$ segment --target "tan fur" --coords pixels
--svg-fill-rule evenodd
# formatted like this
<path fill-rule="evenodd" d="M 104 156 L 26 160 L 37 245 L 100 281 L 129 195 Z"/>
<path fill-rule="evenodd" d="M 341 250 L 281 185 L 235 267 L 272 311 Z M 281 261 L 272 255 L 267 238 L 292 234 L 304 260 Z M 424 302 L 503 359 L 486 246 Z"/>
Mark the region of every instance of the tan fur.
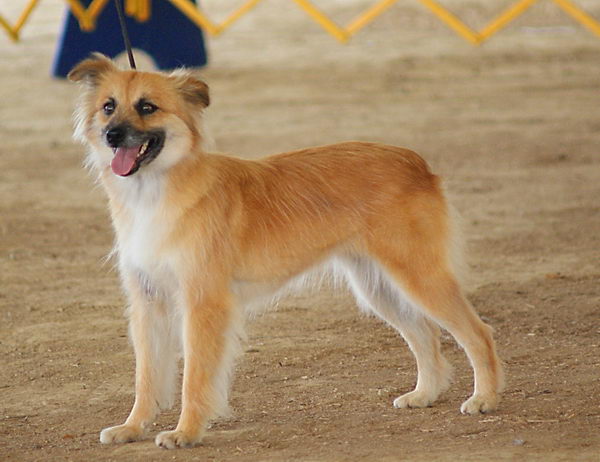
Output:
<path fill-rule="evenodd" d="M 89 163 L 107 192 L 116 235 L 119 266 L 130 303 L 129 314 L 130 330 L 136 356 L 136 401 L 125 424 L 102 431 L 102 443 L 133 441 L 140 438 L 159 410 L 172 405 L 178 351 L 183 350 L 184 364 L 181 416 L 176 430 L 158 434 L 156 444 L 170 449 L 199 443 L 209 418 L 225 408 L 230 372 L 241 339 L 244 307 L 265 301 L 318 267 L 332 269 L 346 278 L 361 307 L 381 317 L 403 334 L 418 362 L 418 378 L 415 390 L 394 400 L 396 408 L 429 406 L 449 384 L 451 369 L 441 353 L 438 325 L 448 330 L 466 351 L 475 371 L 475 392 L 460 409 L 470 414 L 495 410 L 502 385 L 502 370 L 495 349 L 490 328 L 481 321 L 463 295 L 454 273 L 452 224 L 449 209 L 436 176 L 432 174 L 424 160 L 410 150 L 377 144 L 352 142 L 301 150 L 254 161 L 207 153 L 202 148 L 201 112 L 209 103 L 207 86 L 187 73 L 162 74 L 119 70 L 103 56 L 96 56 L 75 66 L 69 78 L 84 85 L 76 116 L 76 136 L 90 147 Z M 164 146 L 156 158 L 130 176 L 120 178 L 111 171 L 112 150 L 107 146 L 106 130 L 117 123 L 126 123 L 140 132 L 161 129 L 166 133 Z M 134 107 L 142 96 L 158 106 L 157 112 L 141 116 Z M 108 97 L 116 100 L 116 112 L 107 116 L 102 109 Z"/>

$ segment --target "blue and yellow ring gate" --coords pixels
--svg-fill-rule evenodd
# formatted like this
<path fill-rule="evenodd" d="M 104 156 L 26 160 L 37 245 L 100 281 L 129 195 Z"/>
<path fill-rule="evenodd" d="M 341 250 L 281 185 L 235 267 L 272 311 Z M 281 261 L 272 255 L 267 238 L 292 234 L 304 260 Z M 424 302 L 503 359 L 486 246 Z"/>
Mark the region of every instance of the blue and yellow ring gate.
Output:
<path fill-rule="evenodd" d="M 465 24 L 461 19 L 435 0 L 412 0 L 420 3 L 458 35 L 474 45 L 479 45 L 494 35 L 528 10 L 531 6 L 541 1 L 551 1 L 575 20 L 600 38 L 600 22 L 582 9 L 572 0 L 518 0 L 490 22 L 480 31 L 474 30 Z M 346 26 L 340 26 L 315 5 L 315 0 L 291 0 L 304 10 L 310 18 L 341 43 L 345 43 L 356 33 L 401 0 L 379 0 Z M 211 35 L 215 36 L 220 34 L 258 5 L 263 0 L 247 0 L 235 10 L 221 23 L 215 23 L 203 12 L 188 0 L 168 0 L 195 24 Z M 82 30 L 89 31 L 95 29 L 96 19 L 106 5 L 110 0 L 95 0 L 86 8 L 77 0 L 65 0 L 71 11 L 77 19 Z M 29 0 L 15 23 L 12 24 L 0 13 L 0 27 L 4 29 L 12 40 L 16 41 L 20 40 L 20 32 L 30 17 L 33 10 L 43 0 Z M 125 0 L 125 12 L 142 22 L 148 20 L 151 14 L 151 0 Z"/>

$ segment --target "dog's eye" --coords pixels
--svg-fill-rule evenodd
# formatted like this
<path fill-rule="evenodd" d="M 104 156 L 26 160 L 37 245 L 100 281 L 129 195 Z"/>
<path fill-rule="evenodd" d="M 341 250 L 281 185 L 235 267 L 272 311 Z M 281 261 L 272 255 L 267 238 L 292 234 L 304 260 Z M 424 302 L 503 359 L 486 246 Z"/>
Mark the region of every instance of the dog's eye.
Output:
<path fill-rule="evenodd" d="M 141 115 L 148 115 L 154 113 L 158 108 L 157 106 L 151 103 L 147 102 L 143 102 L 138 106 L 138 110 Z"/>
<path fill-rule="evenodd" d="M 115 103 L 112 99 L 108 101 L 103 105 L 103 110 L 105 114 L 106 115 L 110 115 L 114 112 L 115 108 Z"/>

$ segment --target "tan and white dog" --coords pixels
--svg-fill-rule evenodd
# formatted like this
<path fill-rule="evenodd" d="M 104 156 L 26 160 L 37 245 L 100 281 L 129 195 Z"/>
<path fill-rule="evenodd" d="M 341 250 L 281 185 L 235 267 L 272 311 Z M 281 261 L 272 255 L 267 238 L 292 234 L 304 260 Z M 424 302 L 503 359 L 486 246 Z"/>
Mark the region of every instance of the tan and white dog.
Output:
<path fill-rule="evenodd" d="M 169 74 L 119 70 L 107 57 L 96 55 L 75 66 L 68 78 L 83 85 L 76 114 L 76 137 L 89 146 L 89 163 L 107 193 L 115 232 L 120 271 L 129 302 L 129 325 L 136 358 L 136 399 L 126 423 L 103 430 L 99 438 L 104 444 L 139 440 L 160 409 L 171 407 L 175 393 L 178 354 L 183 353 L 182 411 L 176 430 L 158 433 L 156 445 L 166 448 L 186 447 L 200 442 L 208 420 L 225 408 L 234 357 L 239 348 L 245 308 L 268 300 L 314 271 L 330 270 L 346 278 L 361 308 L 382 318 L 402 334 L 416 357 L 419 372 L 415 389 L 393 401 L 396 408 L 430 406 L 449 384 L 451 368 L 440 351 L 440 326 L 449 331 L 466 351 L 475 372 L 474 394 L 461 406 L 462 413 L 473 414 L 496 409 L 503 379 L 490 327 L 483 323 L 463 295 L 455 274 L 456 258 L 455 234 L 450 211 L 438 180 L 421 157 L 406 149 L 378 144 L 351 142 L 301 150 L 250 161 L 203 151 L 202 112 L 209 103 L 208 86 L 183 70 Z"/>

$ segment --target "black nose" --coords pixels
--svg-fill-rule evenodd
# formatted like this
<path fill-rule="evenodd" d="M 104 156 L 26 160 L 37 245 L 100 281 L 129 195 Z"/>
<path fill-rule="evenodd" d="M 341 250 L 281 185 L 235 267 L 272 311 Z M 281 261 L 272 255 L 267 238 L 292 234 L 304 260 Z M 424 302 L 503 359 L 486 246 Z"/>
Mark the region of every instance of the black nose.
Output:
<path fill-rule="evenodd" d="M 118 147 L 122 144 L 125 139 L 126 135 L 126 128 L 122 126 L 117 126 L 110 129 L 106 132 L 106 139 L 109 146 L 114 148 Z"/>

